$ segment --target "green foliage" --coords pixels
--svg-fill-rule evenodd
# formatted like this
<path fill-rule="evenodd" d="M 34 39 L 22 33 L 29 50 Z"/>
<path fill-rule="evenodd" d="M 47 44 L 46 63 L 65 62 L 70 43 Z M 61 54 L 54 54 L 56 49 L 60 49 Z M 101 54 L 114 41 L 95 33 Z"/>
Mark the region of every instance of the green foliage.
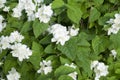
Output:
<path fill-rule="evenodd" d="M 43 0 L 43 2 L 39 4 L 35 4 L 36 0 L 32 0 L 35 5 L 37 5 L 36 9 L 33 12 L 33 14 L 37 12 L 39 7 L 40 9 L 42 5 L 51 5 L 52 11 L 53 9 L 53 14 L 48 23 L 46 23 L 40 22 L 40 20 L 36 18 L 32 21 L 26 20 L 28 19 L 28 14 L 27 14 L 25 9 L 21 12 L 21 16 L 19 18 L 15 17 L 13 17 L 13 10 L 17 5 L 19 1 L 17 0 L 7 0 L 7 2 L 3 5 L 10 7 L 10 8 L 9 12 L 7 12 L 3 11 L 4 7 L 0 8 L 0 15 L 4 16 L 4 18 L 3 22 L 0 16 L 0 31 L 2 29 L 4 21 L 5 23 L 6 21 L 6 27 L 1 31 L 0 32 L 0 78 L 7 79 L 8 72 L 14 67 L 21 75 L 21 76 L 20 80 L 73 80 L 73 78 L 67 75 L 75 71 L 78 73 L 77 76 L 77 80 L 94 80 L 96 75 L 94 71 L 95 70 L 91 70 L 91 61 L 97 60 L 97 61 L 105 63 L 105 65 L 110 66 L 108 67 L 109 75 L 100 77 L 100 80 L 120 80 L 120 31 L 116 34 L 107 35 L 108 28 L 112 27 L 112 24 L 108 24 L 107 21 L 111 19 L 112 19 L 116 18 L 114 17 L 116 13 L 120 13 L 120 0 Z M 32 50 L 32 54 L 28 59 L 24 59 L 21 63 L 17 57 L 12 56 L 12 52 L 11 54 L 12 49 L 10 48 L 2 49 L 2 44 L 3 42 L 7 45 L 4 41 L 1 43 L 1 36 L 9 36 L 12 31 L 16 31 L 20 32 L 20 34 L 24 36 L 24 38 L 21 43 L 27 45 L 28 48 Z M 68 32 L 71 26 L 75 24 L 75 28 L 79 28 L 79 33 L 75 36 L 70 36 L 70 39 L 63 44 L 65 45 L 57 44 L 51 40 L 54 36 L 56 34 L 51 34 L 48 32 L 48 28 L 54 24 L 60 24 L 66 27 Z M 38 70 L 42 67 L 40 64 L 43 60 L 47 60 L 45 61 L 51 60 L 52 72 L 51 72 L 47 74 L 41 73 L 37 73 Z M 73 63 L 76 67 L 75 69 L 64 65 L 66 64 L 70 64 Z M 111 50 L 115 50 L 117 53 L 115 58 L 113 54 L 112 54 Z M 48 8 L 44 11 L 40 11 L 45 13 L 49 12 Z M 47 17 L 42 15 L 44 19 Z M 14 43 L 10 43 L 10 45 L 14 45 Z M 0 6 L 1 7 L 2 2 L 1 1 Z M 33 16 L 29 17 L 29 18 L 33 18 Z M 14 36 L 15 39 L 18 36 Z M 119 17 L 118 20 L 119 22 Z"/>
<path fill-rule="evenodd" d="M 92 47 L 95 53 L 98 54 L 106 50 L 109 46 L 109 41 L 107 37 L 105 36 L 96 36 L 92 41 Z"/>
<path fill-rule="evenodd" d="M 91 7 L 89 19 L 89 22 L 93 22 L 97 20 L 97 18 L 98 20 L 100 16 L 100 12 L 94 7 Z"/>
<path fill-rule="evenodd" d="M 42 23 L 40 23 L 40 21 L 36 19 L 33 24 L 33 31 L 36 38 L 40 36 L 43 32 L 47 30 L 48 26 L 48 24 Z"/>

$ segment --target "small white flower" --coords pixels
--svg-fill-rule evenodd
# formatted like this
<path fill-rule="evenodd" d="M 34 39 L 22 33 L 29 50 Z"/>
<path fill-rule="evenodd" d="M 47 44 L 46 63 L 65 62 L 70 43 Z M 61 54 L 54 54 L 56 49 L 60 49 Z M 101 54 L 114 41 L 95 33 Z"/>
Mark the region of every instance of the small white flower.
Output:
<path fill-rule="evenodd" d="M 95 67 L 96 67 L 99 62 L 97 61 L 93 61 L 91 64 L 91 70 Z"/>
<path fill-rule="evenodd" d="M 6 22 L 3 22 L 4 19 L 2 15 L 0 15 L 0 32 L 2 32 L 2 31 L 6 26 Z"/>
<path fill-rule="evenodd" d="M 66 27 L 65 27 L 60 24 L 56 24 L 52 25 L 49 29 L 49 32 L 53 34 L 53 38 L 51 40 L 52 42 L 56 42 L 56 44 L 61 43 L 59 44 L 64 45 L 66 41 L 68 41 L 70 39 L 69 32 L 68 32 Z"/>
<path fill-rule="evenodd" d="M 51 10 L 51 5 L 45 6 L 47 5 L 42 5 L 40 9 L 39 7 L 37 14 L 36 12 L 36 18 L 39 18 L 40 22 L 48 23 L 49 22 L 51 17 L 53 13 L 52 8 Z"/>
<path fill-rule="evenodd" d="M 114 19 L 110 19 L 110 20 L 105 23 L 113 24 L 114 23 Z"/>
<path fill-rule="evenodd" d="M 77 74 L 79 73 L 75 72 L 73 72 L 67 75 L 73 78 L 73 80 L 77 80 Z"/>
<path fill-rule="evenodd" d="M 117 53 L 115 50 L 111 50 L 111 52 L 114 57 L 115 60 Z"/>
<path fill-rule="evenodd" d="M 76 30 L 74 25 L 71 27 L 69 27 L 69 32 L 70 36 L 76 36 L 78 34 L 79 28 L 76 28 Z"/>
<path fill-rule="evenodd" d="M 66 64 L 64 65 L 75 69 L 77 67 L 72 63 L 70 64 Z"/>
<path fill-rule="evenodd" d="M 12 51 L 11 52 L 13 57 L 17 57 L 19 61 L 23 61 L 23 59 L 29 59 L 29 55 L 30 57 L 32 55 L 32 51 L 25 45 L 20 43 L 15 43 L 15 44 L 11 46 Z"/>
<path fill-rule="evenodd" d="M 107 76 L 108 72 L 109 74 L 108 69 L 108 65 L 107 67 L 104 63 L 96 61 L 93 61 L 91 64 L 91 68 L 94 69 L 95 74 L 96 76 L 95 75 L 95 80 L 100 80 L 98 79 L 102 76 Z"/>
<path fill-rule="evenodd" d="M 10 41 L 8 36 L 4 37 L 6 36 L 1 36 L 0 41 L 0 46 L 3 50 L 4 49 L 10 48 L 11 44 L 10 46 Z"/>
<path fill-rule="evenodd" d="M 9 12 L 10 7 L 5 6 L 3 10 L 3 11 L 8 12 Z"/>
<path fill-rule="evenodd" d="M 50 60 L 48 61 L 42 60 L 44 61 L 40 62 L 40 64 L 41 68 L 36 72 L 39 73 L 44 73 L 46 75 L 51 72 L 52 72 L 51 60 L 50 62 Z"/>
<path fill-rule="evenodd" d="M 11 33 L 9 37 L 10 43 L 14 43 L 13 42 L 15 43 L 16 42 L 21 42 L 24 38 L 25 37 L 21 35 L 18 31 L 15 31 Z"/>
<path fill-rule="evenodd" d="M 7 72 L 9 73 L 7 76 L 7 80 L 19 80 L 21 75 L 19 75 L 21 74 L 17 72 L 15 68 L 12 68 L 11 71 Z"/>
<path fill-rule="evenodd" d="M 4 7 L 4 3 L 6 3 L 6 0 L 0 0 L 0 8 Z"/>
<path fill-rule="evenodd" d="M 3 64 L 3 62 L 0 62 L 0 66 L 4 65 Z"/>
<path fill-rule="evenodd" d="M 115 14 L 114 24 L 115 23 L 116 24 L 120 24 L 120 14 Z"/>

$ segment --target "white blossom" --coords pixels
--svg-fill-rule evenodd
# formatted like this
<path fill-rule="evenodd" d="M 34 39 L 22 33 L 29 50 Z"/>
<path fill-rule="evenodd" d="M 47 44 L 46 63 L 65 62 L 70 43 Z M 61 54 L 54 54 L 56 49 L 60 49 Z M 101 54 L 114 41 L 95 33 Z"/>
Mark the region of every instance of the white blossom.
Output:
<path fill-rule="evenodd" d="M 69 31 L 68 32 L 66 27 L 61 25 L 62 24 L 55 24 L 51 26 L 48 31 L 53 34 L 53 38 L 51 40 L 52 42 L 56 42 L 56 44 L 61 43 L 59 44 L 64 45 L 67 40 L 68 42 L 69 38 L 70 40 Z"/>
<path fill-rule="evenodd" d="M 68 76 L 72 77 L 73 80 L 77 80 L 77 74 L 79 73 L 75 72 L 71 72 L 73 73 L 68 74 Z"/>
<path fill-rule="evenodd" d="M 115 34 L 117 34 L 120 29 L 120 14 L 115 14 L 115 19 L 111 19 L 108 21 L 106 22 L 108 23 L 112 26 L 109 28 L 108 29 L 108 35 Z"/>
<path fill-rule="evenodd" d="M 0 32 L 2 32 L 2 31 L 6 26 L 6 22 L 3 22 L 4 19 L 2 15 L 0 15 Z"/>
<path fill-rule="evenodd" d="M 6 3 L 6 0 L 0 0 L 0 8 L 4 7 L 4 3 Z"/>
<path fill-rule="evenodd" d="M 72 36 L 76 36 L 78 34 L 79 28 L 75 28 L 74 24 L 72 27 L 69 27 L 69 35 Z"/>
<path fill-rule="evenodd" d="M 70 64 L 65 64 L 65 66 L 68 66 L 75 69 L 77 67 L 72 63 Z"/>
<path fill-rule="evenodd" d="M 111 50 L 111 51 L 112 54 L 115 60 L 117 53 L 115 50 Z"/>
<path fill-rule="evenodd" d="M 10 41 L 8 36 L 4 37 L 6 36 L 1 36 L 0 39 L 0 45 L 1 49 L 5 49 L 10 48 L 11 44 L 10 46 Z"/>
<path fill-rule="evenodd" d="M 36 72 L 39 73 L 44 73 L 46 75 L 51 72 L 52 72 L 52 71 L 51 61 L 50 60 L 48 61 L 42 60 L 44 61 L 40 62 L 40 69 Z"/>
<path fill-rule="evenodd" d="M 10 7 L 5 6 L 3 10 L 3 11 L 8 12 L 9 12 Z"/>
<path fill-rule="evenodd" d="M 15 31 L 11 33 L 9 37 L 10 43 L 14 43 L 13 42 L 15 43 L 16 42 L 21 42 L 24 38 L 25 37 L 21 35 L 18 31 Z"/>
<path fill-rule="evenodd" d="M 91 64 L 91 69 L 93 69 L 95 73 L 95 80 L 100 80 L 98 79 L 102 76 L 107 76 L 108 72 L 109 74 L 108 69 L 108 65 L 107 67 L 104 63 L 96 61 L 93 61 Z"/>
<path fill-rule="evenodd" d="M 77 80 L 77 74 L 79 74 L 75 71 L 73 72 L 68 74 L 68 76 L 72 77 L 73 80 Z M 66 63 L 65 66 L 66 66 L 76 69 L 76 67 L 73 63 L 69 64 Z"/>
<path fill-rule="evenodd" d="M 13 57 L 17 57 L 19 61 L 23 61 L 23 59 L 29 59 L 29 55 L 30 57 L 32 55 L 32 51 L 25 45 L 20 43 L 15 43 L 15 44 L 11 46 L 12 51 L 11 52 Z"/>
<path fill-rule="evenodd" d="M 21 75 L 19 75 L 21 74 L 17 72 L 15 68 L 12 68 L 11 71 L 7 72 L 9 73 L 7 76 L 7 80 L 19 80 Z"/>
<path fill-rule="evenodd" d="M 51 10 L 51 5 L 45 6 L 47 5 L 42 5 L 38 10 L 38 12 L 36 12 L 36 18 L 39 18 L 40 22 L 48 23 L 49 22 L 51 17 L 53 13 L 52 8 Z"/>

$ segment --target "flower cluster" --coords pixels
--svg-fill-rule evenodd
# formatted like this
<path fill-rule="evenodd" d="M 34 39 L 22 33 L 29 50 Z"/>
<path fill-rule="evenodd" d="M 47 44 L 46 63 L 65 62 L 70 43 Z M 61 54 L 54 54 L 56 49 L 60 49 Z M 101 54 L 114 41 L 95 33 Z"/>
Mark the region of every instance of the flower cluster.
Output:
<path fill-rule="evenodd" d="M 68 74 L 68 76 L 72 77 L 74 79 L 72 80 L 77 80 L 77 74 L 79 74 L 75 71 L 73 72 Z M 72 62 L 69 66 L 69 64 L 65 64 L 65 66 L 66 66 L 76 69 L 76 67 Z"/>
<path fill-rule="evenodd" d="M 7 80 L 19 80 L 20 78 L 20 73 L 17 72 L 15 68 L 12 68 L 10 72 L 9 70 L 9 74 L 7 76 Z"/>
<path fill-rule="evenodd" d="M 51 10 L 51 5 L 45 6 L 47 5 L 42 5 L 38 10 L 38 12 L 36 12 L 36 18 L 39 18 L 40 22 L 48 23 L 49 22 L 51 17 L 53 13 L 52 8 Z"/>
<path fill-rule="evenodd" d="M 6 26 L 6 22 L 3 22 L 4 19 L 2 15 L 0 15 L 0 33 Z"/>
<path fill-rule="evenodd" d="M 28 59 L 30 55 L 31 56 L 32 55 L 32 51 L 25 45 L 20 43 L 24 38 L 25 37 L 21 35 L 18 31 L 15 31 L 11 33 L 10 36 L 2 36 L 0 39 L 0 47 L 1 51 L 3 49 L 12 49 L 12 51 L 11 52 L 13 57 L 18 57 L 19 61 L 23 61 L 23 59 Z"/>
<path fill-rule="evenodd" d="M 40 66 L 41 68 L 36 72 L 39 73 L 44 73 L 46 75 L 51 72 L 52 72 L 51 60 L 50 62 L 50 60 L 48 61 L 42 60 L 44 61 L 40 62 Z"/>
<path fill-rule="evenodd" d="M 93 61 L 91 64 L 91 69 L 94 69 L 95 75 L 95 80 L 100 80 L 98 79 L 102 76 L 106 76 L 109 72 L 108 71 L 108 65 L 107 67 L 104 63 L 96 61 Z"/>
<path fill-rule="evenodd" d="M 115 19 L 111 19 L 108 21 L 106 22 L 112 25 L 109 29 L 108 27 L 108 35 L 111 35 L 111 33 L 116 34 L 117 34 L 120 29 L 120 14 L 115 14 Z"/>
<path fill-rule="evenodd" d="M 36 19 L 34 18 L 39 18 L 40 22 L 48 23 L 53 13 L 52 8 L 51 10 L 51 5 L 46 6 L 45 4 L 41 5 L 41 3 L 44 1 L 42 0 L 34 0 L 35 3 L 34 4 L 32 0 L 27 1 L 29 0 L 19 0 L 19 1 L 18 5 L 14 8 L 13 9 L 13 15 L 12 13 L 13 17 L 15 17 L 20 18 L 22 14 L 22 11 L 25 10 L 25 13 L 26 11 L 28 17 L 28 21 L 31 21 Z M 36 8 L 39 7 L 41 8 Z"/>
<path fill-rule="evenodd" d="M 51 40 L 52 42 L 56 42 L 56 44 L 61 43 L 59 44 L 64 45 L 66 41 L 68 41 L 69 40 L 71 36 L 76 36 L 78 33 L 79 29 L 77 28 L 78 29 L 74 29 L 74 27 L 69 27 L 69 30 L 66 30 L 68 29 L 64 26 L 60 24 L 55 24 L 51 26 L 48 30 L 52 35 L 53 33 L 53 38 Z"/>

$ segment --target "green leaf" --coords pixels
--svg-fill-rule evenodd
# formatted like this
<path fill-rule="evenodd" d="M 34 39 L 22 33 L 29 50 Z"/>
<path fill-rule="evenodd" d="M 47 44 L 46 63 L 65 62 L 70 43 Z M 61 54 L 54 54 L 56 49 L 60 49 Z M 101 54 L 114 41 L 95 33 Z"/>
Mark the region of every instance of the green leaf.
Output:
<path fill-rule="evenodd" d="M 100 14 L 100 13 L 96 8 L 92 7 L 90 11 L 89 21 L 90 23 L 96 21 L 98 18 L 99 20 Z"/>
<path fill-rule="evenodd" d="M 76 44 L 77 42 L 77 38 L 72 38 L 67 42 L 66 42 L 64 46 L 60 45 L 57 46 L 58 50 L 59 50 L 69 58 L 69 59 L 74 60 L 76 57 L 77 52 L 77 48 Z"/>
<path fill-rule="evenodd" d="M 92 47 L 95 53 L 98 54 L 106 50 L 109 46 L 109 39 L 105 36 L 96 36 L 92 41 Z"/>
<path fill-rule="evenodd" d="M 62 57 L 60 57 L 60 60 L 61 64 L 66 64 L 66 63 L 70 64 L 71 63 L 69 59 Z"/>
<path fill-rule="evenodd" d="M 70 73 L 75 71 L 75 69 L 67 66 L 60 66 L 60 67 L 56 69 L 54 74 L 55 74 L 56 77 L 58 77 L 62 75 L 66 75 Z"/>
<path fill-rule="evenodd" d="M 47 30 L 48 26 L 48 24 L 42 23 L 40 23 L 40 21 L 36 19 L 33 24 L 33 31 L 36 38 L 40 36 L 43 32 Z"/>
<path fill-rule="evenodd" d="M 46 52 L 44 53 L 55 53 L 55 46 L 51 44 L 47 46 L 44 51 Z"/>
<path fill-rule="evenodd" d="M 9 54 L 6 59 L 4 63 L 4 68 L 3 69 L 5 74 L 9 73 L 7 72 L 10 71 L 12 67 L 16 67 L 17 65 L 17 60 L 14 58 L 13 58 L 11 54 Z"/>
<path fill-rule="evenodd" d="M 33 51 L 32 55 L 29 60 L 30 60 L 30 62 L 34 65 L 35 69 L 38 69 L 40 65 L 41 56 L 43 53 L 43 47 L 39 44 L 40 43 L 34 42 L 32 44 L 32 51 Z"/>
<path fill-rule="evenodd" d="M 64 6 L 64 1 L 62 0 L 54 0 L 52 3 L 52 9 L 59 8 L 63 6 Z"/>
<path fill-rule="evenodd" d="M 65 75 L 63 75 L 59 77 L 58 80 L 73 80 L 72 77 Z"/>
<path fill-rule="evenodd" d="M 113 44 L 113 48 L 117 48 L 115 49 L 120 48 L 120 31 L 116 34 L 114 34 L 110 36 L 110 39 Z"/>
<path fill-rule="evenodd" d="M 32 22 L 29 21 L 25 22 L 21 30 L 21 33 L 25 33 L 31 29 L 31 23 Z"/>
<path fill-rule="evenodd" d="M 22 64 L 21 64 L 19 73 L 21 74 L 21 80 L 34 80 L 35 72 L 32 68 L 32 65 L 26 62 L 22 62 Z M 27 77 L 26 78 L 26 76 L 27 76 Z"/>
<path fill-rule="evenodd" d="M 95 4 L 95 5 L 99 5 L 103 4 L 104 0 L 93 0 Z"/>
<path fill-rule="evenodd" d="M 81 20 L 82 14 L 83 14 L 81 9 L 79 5 L 73 0 L 68 0 L 68 4 L 66 4 L 67 9 L 68 7 L 67 11 L 67 15 L 70 20 L 77 24 L 79 24 L 80 18 Z"/>
<path fill-rule="evenodd" d="M 45 45 L 51 43 L 51 41 L 52 35 L 47 35 L 42 39 L 40 40 L 40 44 L 44 44 Z"/>
<path fill-rule="evenodd" d="M 36 80 L 53 80 L 50 78 L 48 77 L 50 76 L 41 74 Z"/>

